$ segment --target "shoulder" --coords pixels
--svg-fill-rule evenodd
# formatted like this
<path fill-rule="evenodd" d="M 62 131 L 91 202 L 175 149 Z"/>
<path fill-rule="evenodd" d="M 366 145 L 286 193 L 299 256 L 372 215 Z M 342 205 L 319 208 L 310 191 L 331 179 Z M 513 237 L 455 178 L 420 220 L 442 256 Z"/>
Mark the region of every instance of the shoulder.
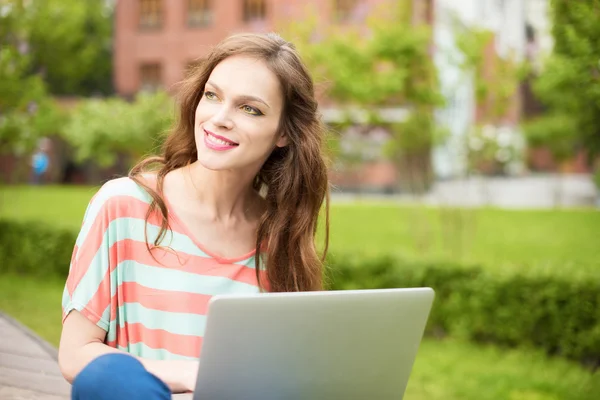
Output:
<path fill-rule="evenodd" d="M 110 180 L 103 184 L 92 199 L 96 202 L 110 202 L 121 201 L 129 199 L 135 199 L 148 202 L 151 199 L 149 194 L 144 188 L 131 178 L 127 177 L 123 177 Z"/>
<path fill-rule="evenodd" d="M 86 212 L 86 219 L 95 219 L 97 216 L 109 214 L 116 217 L 122 217 L 133 212 L 137 214 L 136 210 L 141 210 L 145 211 L 152 200 L 152 198 L 145 188 L 129 177 L 122 177 L 105 182 L 97 191 L 91 199 Z"/>

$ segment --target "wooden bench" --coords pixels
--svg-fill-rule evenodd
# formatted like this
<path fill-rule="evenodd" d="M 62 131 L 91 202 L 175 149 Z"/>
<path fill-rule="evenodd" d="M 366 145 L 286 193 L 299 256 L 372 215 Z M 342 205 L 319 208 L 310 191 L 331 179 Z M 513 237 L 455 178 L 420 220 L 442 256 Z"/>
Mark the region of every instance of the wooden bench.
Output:
<path fill-rule="evenodd" d="M 55 349 L 21 324 L 10 317 L 0 312 L 0 399 L 7 400 L 64 400 L 70 398 L 70 386 L 60 373 L 57 362 L 57 353 Z"/>
<path fill-rule="evenodd" d="M 20 323 L 4 313 L 0 312 L 0 399 L 5 400 L 65 400 L 70 399 L 71 388 L 60 372 L 57 362 L 57 350 Z M 181 394 L 172 396 L 174 400 L 192 400 L 192 394 Z"/>

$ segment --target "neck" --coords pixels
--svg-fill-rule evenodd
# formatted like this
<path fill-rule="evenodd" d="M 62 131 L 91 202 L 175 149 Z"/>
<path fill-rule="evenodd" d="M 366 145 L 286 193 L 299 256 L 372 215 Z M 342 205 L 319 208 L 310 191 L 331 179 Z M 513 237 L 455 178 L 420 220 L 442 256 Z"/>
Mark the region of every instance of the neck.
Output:
<path fill-rule="evenodd" d="M 215 171 L 207 169 L 198 162 L 195 162 L 188 167 L 184 169 L 185 180 L 191 190 L 191 193 L 195 200 L 200 202 L 205 209 L 209 218 L 215 221 L 225 221 L 246 216 L 253 211 L 256 198 L 254 190 L 252 186 L 255 174 L 236 171 Z"/>

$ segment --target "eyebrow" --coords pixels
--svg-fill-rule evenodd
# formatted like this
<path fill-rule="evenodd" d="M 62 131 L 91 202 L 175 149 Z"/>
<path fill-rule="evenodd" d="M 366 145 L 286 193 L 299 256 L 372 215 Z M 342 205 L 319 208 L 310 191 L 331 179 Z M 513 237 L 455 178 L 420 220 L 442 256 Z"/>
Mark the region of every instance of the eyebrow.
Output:
<path fill-rule="evenodd" d="M 259 102 L 263 104 L 269 108 L 271 108 L 267 103 L 267 102 L 258 97 L 253 96 L 249 95 L 243 95 L 238 97 L 239 100 L 244 101 L 254 101 Z M 222 92 L 223 90 L 217 85 L 213 82 L 209 81 L 205 84 L 213 87 L 218 91 Z"/>

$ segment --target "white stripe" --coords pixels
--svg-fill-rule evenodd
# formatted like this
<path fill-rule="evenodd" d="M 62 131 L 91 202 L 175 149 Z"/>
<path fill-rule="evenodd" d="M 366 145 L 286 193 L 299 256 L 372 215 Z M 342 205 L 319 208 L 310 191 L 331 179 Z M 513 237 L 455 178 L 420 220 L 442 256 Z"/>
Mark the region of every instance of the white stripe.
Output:
<path fill-rule="evenodd" d="M 98 216 L 103 206 L 112 198 L 119 196 L 130 196 L 134 198 L 150 204 L 151 198 L 148 193 L 129 178 L 120 178 L 106 182 L 98 191 L 95 196 L 86 209 L 84 217 L 84 222 L 77 239 L 76 243 L 79 248 L 87 236 L 94 222 Z"/>
<path fill-rule="evenodd" d="M 175 354 L 168 351 L 164 349 L 153 349 L 142 343 L 136 343 L 134 344 L 129 344 L 127 348 L 122 346 L 118 346 L 118 349 L 129 353 L 135 356 L 156 360 L 184 360 L 195 361 L 199 359 Z"/>
<path fill-rule="evenodd" d="M 169 312 L 147 308 L 138 303 L 127 303 L 118 308 L 118 323 L 120 328 L 124 328 L 126 323 L 129 324 L 141 323 L 146 329 L 159 330 L 164 330 L 173 334 L 189 336 L 204 336 L 206 321 L 206 316 L 197 314 L 176 312 Z"/>
<path fill-rule="evenodd" d="M 254 293 L 258 292 L 257 286 L 233 280 L 226 277 L 194 274 L 180 270 L 157 267 L 142 264 L 132 260 L 128 260 L 119 264 L 117 268 L 121 271 L 121 275 L 123 282 L 134 282 L 147 287 L 159 290 L 196 293 L 197 294 L 212 295 L 234 293 Z"/>

